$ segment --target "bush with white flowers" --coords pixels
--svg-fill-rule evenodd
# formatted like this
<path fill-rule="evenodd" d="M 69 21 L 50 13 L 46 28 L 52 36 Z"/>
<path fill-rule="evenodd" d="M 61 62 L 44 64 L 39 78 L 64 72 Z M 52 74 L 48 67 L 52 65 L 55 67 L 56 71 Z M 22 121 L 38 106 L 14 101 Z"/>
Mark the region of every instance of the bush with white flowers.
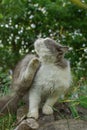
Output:
<path fill-rule="evenodd" d="M 70 51 L 66 56 L 70 59 L 71 63 L 71 65 L 75 71 L 76 73 L 80 73 L 80 75 L 87 75 L 86 71 L 87 65 L 87 11 L 83 9 L 77 7 L 69 2 L 58 0 L 60 1 L 56 1 L 42 0 L 44 1 L 38 0 L 15 0 L 15 1 L 7 3 L 2 4 L 2 12 L 0 15 L 4 17 L 0 17 L 1 20 L 0 25 L 0 65 L 4 68 L 14 68 L 15 65 L 22 55 L 32 51 L 33 49 L 33 44 L 35 40 L 39 37 L 50 37 L 54 39 L 58 42 L 69 46 L 70 47 Z"/>

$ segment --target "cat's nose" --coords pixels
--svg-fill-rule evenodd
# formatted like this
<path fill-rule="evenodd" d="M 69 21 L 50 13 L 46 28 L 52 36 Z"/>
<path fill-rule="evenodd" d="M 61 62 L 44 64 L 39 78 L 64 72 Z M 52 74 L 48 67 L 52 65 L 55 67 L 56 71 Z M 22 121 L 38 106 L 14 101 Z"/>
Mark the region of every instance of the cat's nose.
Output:
<path fill-rule="evenodd" d="M 38 44 L 42 43 L 44 39 L 42 38 L 38 38 L 35 42 L 34 44 L 38 45 Z"/>

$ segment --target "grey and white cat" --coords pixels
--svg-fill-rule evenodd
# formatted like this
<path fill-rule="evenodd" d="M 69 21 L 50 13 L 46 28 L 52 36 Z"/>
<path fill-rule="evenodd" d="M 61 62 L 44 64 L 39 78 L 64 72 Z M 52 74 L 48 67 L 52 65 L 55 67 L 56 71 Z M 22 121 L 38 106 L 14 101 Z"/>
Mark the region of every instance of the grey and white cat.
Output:
<path fill-rule="evenodd" d="M 13 112 L 17 110 L 17 107 L 18 103 L 26 93 L 28 90 L 29 92 L 29 111 L 27 115 L 28 117 L 32 117 L 36 119 L 39 117 L 39 106 L 43 99 L 45 99 L 45 103 L 42 109 L 43 113 L 48 115 L 53 113 L 52 106 L 56 103 L 58 98 L 66 92 L 70 86 L 71 81 L 71 77 L 69 61 L 67 61 L 64 57 L 64 55 L 67 51 L 68 49 L 69 48 L 56 43 L 55 41 L 49 38 L 44 38 L 46 39 L 40 39 L 36 40 L 35 45 L 34 43 L 35 49 L 35 50 L 39 58 L 38 58 L 34 55 L 29 55 L 31 54 L 26 55 L 17 65 L 14 72 L 13 76 L 12 85 L 11 85 L 13 89 L 10 95 L 0 98 L 0 112 L 6 112 L 4 111 L 10 112 L 8 111 Z"/>
<path fill-rule="evenodd" d="M 71 77 L 70 66 L 69 61 L 64 58 L 64 54 L 68 51 L 68 47 L 58 44 L 53 40 L 49 38 L 44 38 L 46 39 L 41 38 L 37 40 L 36 41 L 34 45 L 35 49 L 35 50 L 39 58 L 39 60 L 41 63 L 41 65 L 35 77 L 32 85 L 29 91 L 29 111 L 27 115 L 28 117 L 32 117 L 36 119 L 38 119 L 39 115 L 39 107 L 42 100 L 45 99 L 45 104 L 43 105 L 42 112 L 47 115 L 52 114 L 53 112 L 53 108 L 52 110 L 53 105 L 57 102 L 58 98 L 66 92 L 70 86 L 71 81 Z"/>

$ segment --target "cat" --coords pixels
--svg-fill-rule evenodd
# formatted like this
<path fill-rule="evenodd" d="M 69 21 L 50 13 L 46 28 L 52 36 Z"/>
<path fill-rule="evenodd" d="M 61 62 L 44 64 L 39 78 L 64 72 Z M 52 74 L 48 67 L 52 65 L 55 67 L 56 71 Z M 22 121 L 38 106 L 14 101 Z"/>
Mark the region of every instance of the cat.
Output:
<path fill-rule="evenodd" d="M 39 116 L 39 113 L 38 113 L 40 101 L 46 97 L 47 100 L 43 108 L 43 113 L 48 115 L 53 113 L 52 107 L 55 103 L 60 95 L 65 93 L 69 87 L 70 86 L 71 78 L 70 68 L 69 61 L 67 61 L 64 57 L 64 55 L 67 51 L 68 49 L 69 48 L 56 43 L 55 41 L 49 38 L 44 38 L 46 39 L 40 39 L 36 40 L 35 44 L 34 44 L 36 52 L 38 56 L 34 55 L 27 54 L 17 65 L 15 68 L 13 75 L 11 87 L 11 93 L 7 96 L 1 97 L 0 100 L 0 113 L 3 112 L 12 112 L 12 113 L 17 110 L 17 106 L 19 102 L 25 94 L 29 91 L 29 111 L 27 115 L 29 117 L 34 117 L 36 120 Z"/>
<path fill-rule="evenodd" d="M 34 44 L 35 50 L 37 54 L 41 65 L 40 66 L 33 81 L 32 85 L 29 91 L 29 108 L 27 116 L 27 117 L 31 118 L 30 117 L 37 119 L 38 119 L 39 115 L 39 108 L 41 103 L 44 98 L 45 100 L 45 102 L 42 109 L 43 114 L 44 114 L 48 115 L 53 114 L 53 109 L 52 109 L 54 104 L 58 101 L 58 99 L 61 95 L 65 94 L 68 89 L 69 89 L 71 81 L 71 76 L 70 65 L 69 61 L 64 58 L 65 53 L 68 51 L 68 47 L 67 46 L 63 46 L 60 44 L 56 43 L 53 39 L 49 38 L 40 38 L 36 40 Z"/>

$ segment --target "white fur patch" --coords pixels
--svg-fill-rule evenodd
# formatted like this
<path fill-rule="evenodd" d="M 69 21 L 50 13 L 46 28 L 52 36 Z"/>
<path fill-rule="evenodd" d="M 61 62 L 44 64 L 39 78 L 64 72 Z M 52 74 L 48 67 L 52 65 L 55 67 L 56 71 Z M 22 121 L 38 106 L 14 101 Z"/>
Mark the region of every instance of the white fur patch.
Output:
<path fill-rule="evenodd" d="M 35 92 L 36 90 L 39 94 L 41 93 L 43 95 L 47 93 L 49 94 L 52 93 L 50 94 L 54 93 L 58 93 L 58 95 L 59 95 L 63 94 L 66 89 L 69 88 L 71 80 L 70 68 L 68 67 L 64 69 L 59 68 L 53 64 L 42 64 L 42 65 L 37 73 L 33 84 L 31 89 L 35 89 Z"/>

